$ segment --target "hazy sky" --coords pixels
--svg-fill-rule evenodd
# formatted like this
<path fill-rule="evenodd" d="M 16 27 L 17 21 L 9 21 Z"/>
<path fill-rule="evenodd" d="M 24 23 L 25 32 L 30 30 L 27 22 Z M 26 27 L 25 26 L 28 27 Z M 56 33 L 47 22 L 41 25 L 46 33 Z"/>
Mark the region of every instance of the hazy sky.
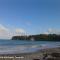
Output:
<path fill-rule="evenodd" d="M 45 32 L 49 29 L 60 29 L 60 0 L 0 0 L 0 37 L 8 37 L 4 35 L 8 35 L 10 32 L 10 36 L 13 31 L 15 35 L 17 31 L 18 33 L 21 32 L 23 33 L 26 32 L 30 34 L 37 34 Z M 6 30 L 8 30 L 8 34 L 7 31 Z"/>

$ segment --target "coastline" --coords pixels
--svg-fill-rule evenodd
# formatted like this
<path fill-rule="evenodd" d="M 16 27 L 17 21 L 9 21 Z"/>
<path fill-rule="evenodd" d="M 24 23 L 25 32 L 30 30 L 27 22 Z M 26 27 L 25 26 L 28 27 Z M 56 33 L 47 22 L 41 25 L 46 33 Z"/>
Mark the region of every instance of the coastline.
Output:
<path fill-rule="evenodd" d="M 56 53 L 57 52 L 57 53 L 60 53 L 60 47 L 56 47 L 56 48 L 47 48 L 47 49 L 42 49 L 32 53 L 19 53 L 19 54 L 0 54 L 0 57 L 14 57 L 15 60 L 18 60 L 18 58 L 22 60 L 32 60 L 36 58 L 38 59 L 41 59 L 42 60 L 43 57 L 43 54 L 51 54 L 51 53 Z M 7 60 L 14 60 L 9 58 L 7 59 L 7 58 L 3 58 Z M 0 58 L 0 60 L 2 60 L 2 58 Z M 18 57 L 18 58 L 15 57 Z M 19 57 L 20 57 L 20 58 Z"/>

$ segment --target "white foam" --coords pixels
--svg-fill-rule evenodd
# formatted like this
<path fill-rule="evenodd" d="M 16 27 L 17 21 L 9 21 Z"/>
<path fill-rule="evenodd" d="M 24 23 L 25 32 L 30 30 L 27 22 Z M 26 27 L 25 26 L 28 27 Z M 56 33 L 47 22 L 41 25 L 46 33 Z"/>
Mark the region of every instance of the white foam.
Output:
<path fill-rule="evenodd" d="M 55 43 L 57 44 L 53 43 L 55 44 L 47 44 L 35 45 L 22 45 L 10 46 L 0 46 L 0 54 L 10 54 L 23 53 L 34 52 L 40 49 L 44 49 L 54 47 L 55 46 L 56 47 L 60 44 Z"/>

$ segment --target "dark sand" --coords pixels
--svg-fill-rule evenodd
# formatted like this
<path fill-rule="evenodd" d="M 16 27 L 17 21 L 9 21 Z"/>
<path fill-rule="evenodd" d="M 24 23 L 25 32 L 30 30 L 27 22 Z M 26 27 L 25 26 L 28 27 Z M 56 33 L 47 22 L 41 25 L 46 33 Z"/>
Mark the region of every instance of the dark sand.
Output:
<path fill-rule="evenodd" d="M 59 53 L 60 53 L 60 47 L 56 47 L 58 48 L 53 48 L 43 49 L 33 53 L 25 53 L 13 54 L 0 54 L 0 60 L 29 60 L 38 59 L 42 60 L 43 56 L 44 58 L 44 54 Z"/>

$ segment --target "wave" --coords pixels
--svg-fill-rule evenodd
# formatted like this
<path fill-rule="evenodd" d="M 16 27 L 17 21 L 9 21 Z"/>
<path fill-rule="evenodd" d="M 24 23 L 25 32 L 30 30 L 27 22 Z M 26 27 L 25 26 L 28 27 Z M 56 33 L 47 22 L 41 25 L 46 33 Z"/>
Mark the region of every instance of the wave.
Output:
<path fill-rule="evenodd" d="M 46 42 L 44 41 L 45 42 L 39 41 L 41 42 L 37 41 L 39 42 L 34 41 L 36 42 L 33 42 L 29 41 L 31 42 L 27 41 L 9 41 L 11 40 L 7 41 L 4 40 L 4 43 L 1 39 L 0 44 L 0 54 L 14 54 L 18 53 L 16 54 L 20 53 L 24 53 L 35 52 L 42 49 L 51 48 L 56 47 L 60 47 L 60 42 Z"/>

